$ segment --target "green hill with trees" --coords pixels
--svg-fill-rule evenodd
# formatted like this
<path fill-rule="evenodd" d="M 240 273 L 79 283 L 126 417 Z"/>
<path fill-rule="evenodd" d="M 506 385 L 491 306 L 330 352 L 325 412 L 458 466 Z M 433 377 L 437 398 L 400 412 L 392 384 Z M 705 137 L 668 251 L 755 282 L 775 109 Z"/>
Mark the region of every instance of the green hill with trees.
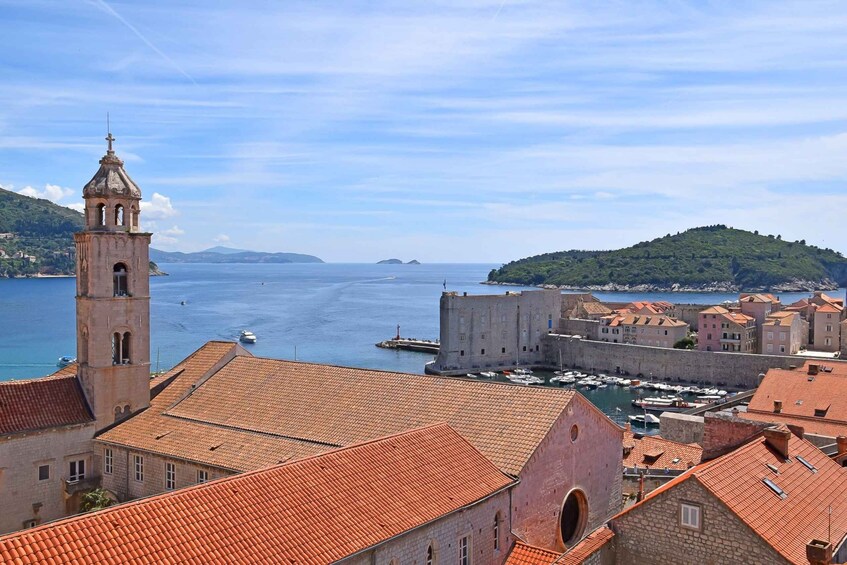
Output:
<path fill-rule="evenodd" d="M 669 291 L 686 290 L 719 291 L 760 290 L 787 291 L 798 290 L 830 290 L 847 283 L 847 259 L 839 252 L 807 245 L 804 240 L 792 242 L 782 240 L 781 235 L 766 235 L 717 225 L 702 227 L 640 243 L 624 249 L 609 251 L 567 251 L 545 254 L 514 261 L 490 272 L 487 282 L 494 284 L 547 285 L 570 289 Z"/>
<path fill-rule="evenodd" d="M 19 277 L 53 275 L 75 275 L 75 251 L 73 234 L 84 227 L 84 217 L 82 213 L 56 204 L 44 199 L 36 199 L 0 188 L 0 277 Z M 154 263 L 151 263 L 151 272 L 158 272 Z"/>

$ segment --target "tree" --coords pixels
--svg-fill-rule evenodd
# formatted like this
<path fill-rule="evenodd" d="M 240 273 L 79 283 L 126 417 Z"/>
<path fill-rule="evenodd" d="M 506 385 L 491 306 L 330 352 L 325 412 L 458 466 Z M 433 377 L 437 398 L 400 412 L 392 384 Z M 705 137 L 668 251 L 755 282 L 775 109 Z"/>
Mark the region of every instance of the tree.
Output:
<path fill-rule="evenodd" d="M 679 349 L 684 349 L 693 350 L 695 345 L 694 341 L 689 335 L 674 344 L 672 348 Z"/>
<path fill-rule="evenodd" d="M 102 488 L 98 488 L 82 495 L 80 508 L 82 512 L 88 512 L 100 510 L 111 506 L 115 501 L 111 498 L 106 490 Z"/>

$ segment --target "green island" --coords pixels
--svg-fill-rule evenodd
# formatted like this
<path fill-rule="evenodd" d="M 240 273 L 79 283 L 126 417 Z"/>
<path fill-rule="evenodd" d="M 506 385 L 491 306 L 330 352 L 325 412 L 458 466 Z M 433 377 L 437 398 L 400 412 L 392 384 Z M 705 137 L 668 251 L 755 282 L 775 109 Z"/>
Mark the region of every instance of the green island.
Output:
<path fill-rule="evenodd" d="M 707 291 L 728 292 L 769 290 L 782 291 L 832 290 L 847 282 L 847 259 L 839 252 L 807 245 L 805 241 L 786 241 L 778 234 L 764 235 L 721 225 L 694 228 L 617 250 L 605 251 L 567 251 L 543 254 L 514 261 L 490 272 L 486 283 L 557 287 L 565 289 L 623 291 Z"/>
<path fill-rule="evenodd" d="M 46 200 L 33 198 L 0 188 L 0 277 L 71 276 L 75 275 L 75 250 L 72 234 L 83 229 L 84 217 L 82 213 Z M 163 274 L 152 261 L 150 262 L 151 274 Z"/>

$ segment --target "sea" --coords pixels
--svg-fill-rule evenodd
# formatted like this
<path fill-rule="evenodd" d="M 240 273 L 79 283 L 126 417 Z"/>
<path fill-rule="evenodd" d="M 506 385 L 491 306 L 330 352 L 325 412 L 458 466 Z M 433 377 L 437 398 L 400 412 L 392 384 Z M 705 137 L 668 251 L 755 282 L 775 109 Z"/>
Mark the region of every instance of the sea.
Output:
<path fill-rule="evenodd" d="M 169 276 L 151 277 L 151 370 L 167 370 L 209 340 L 235 340 L 244 328 L 257 334 L 258 343 L 246 346 L 257 356 L 422 374 L 432 355 L 376 348 L 375 343 L 395 336 L 399 324 L 401 336 L 435 340 L 439 334 L 439 298 L 446 285 L 447 290 L 477 294 L 491 294 L 532 288 L 481 285 L 495 264 L 445 264 L 393 265 L 328 263 L 324 264 L 159 264 Z M 34 378 L 54 372 L 59 356 L 75 356 L 75 280 L 71 278 L 40 278 L 36 279 L 0 279 L 0 380 Z M 716 293 L 594 293 L 601 300 L 621 302 L 643 300 L 711 304 L 737 299 L 737 295 Z M 630 405 L 636 391 L 612 386 L 605 389 L 579 390 L 618 423 L 637 411 Z M 784 304 L 796 300 L 809 293 L 787 293 L 780 295 Z"/>

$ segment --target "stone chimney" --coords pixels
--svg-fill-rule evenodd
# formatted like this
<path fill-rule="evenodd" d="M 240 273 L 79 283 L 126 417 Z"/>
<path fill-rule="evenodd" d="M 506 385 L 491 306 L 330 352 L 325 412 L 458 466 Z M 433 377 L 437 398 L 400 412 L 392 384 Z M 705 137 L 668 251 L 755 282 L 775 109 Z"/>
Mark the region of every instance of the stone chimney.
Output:
<path fill-rule="evenodd" d="M 806 545 L 806 555 L 807 559 L 811 565 L 830 565 L 832 561 L 833 549 L 831 543 L 822 540 L 812 539 Z"/>
<path fill-rule="evenodd" d="M 847 453 L 847 436 L 837 436 L 836 438 L 837 452 L 837 456 L 842 454 Z"/>
<path fill-rule="evenodd" d="M 782 455 L 783 458 L 789 458 L 789 453 L 788 444 L 791 436 L 791 432 L 787 430 L 782 430 L 775 428 L 768 428 L 764 430 L 764 436 L 766 441 L 770 446 L 772 448 Z"/>
<path fill-rule="evenodd" d="M 811 375 L 817 375 L 819 372 L 819 365 L 817 364 L 809 364 L 808 367 L 808 374 Z"/>
<path fill-rule="evenodd" d="M 773 403 L 774 407 L 773 412 L 776 413 L 781 413 L 782 409 L 782 401 L 780 400 L 774 400 Z"/>

